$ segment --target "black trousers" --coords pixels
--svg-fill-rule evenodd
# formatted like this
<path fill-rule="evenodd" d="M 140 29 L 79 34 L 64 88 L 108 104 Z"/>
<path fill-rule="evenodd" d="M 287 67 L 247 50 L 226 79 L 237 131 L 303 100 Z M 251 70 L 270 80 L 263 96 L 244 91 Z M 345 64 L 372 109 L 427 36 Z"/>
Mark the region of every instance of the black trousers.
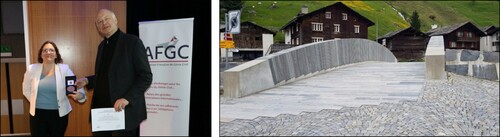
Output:
<path fill-rule="evenodd" d="M 30 116 L 30 126 L 31 136 L 64 136 L 67 127 L 68 121 L 68 115 L 62 116 L 64 117 L 59 117 L 59 113 L 58 110 L 52 110 L 36 109 L 35 112 L 35 116 Z"/>
<path fill-rule="evenodd" d="M 139 127 L 129 130 L 111 131 L 92 132 L 93 136 L 140 136 L 140 128 Z"/>

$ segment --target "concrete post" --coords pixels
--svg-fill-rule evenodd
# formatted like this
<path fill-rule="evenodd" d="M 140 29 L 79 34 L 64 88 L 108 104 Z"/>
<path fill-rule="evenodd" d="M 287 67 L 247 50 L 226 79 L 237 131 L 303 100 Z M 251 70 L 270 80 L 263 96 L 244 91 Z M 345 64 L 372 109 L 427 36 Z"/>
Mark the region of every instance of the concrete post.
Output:
<path fill-rule="evenodd" d="M 426 69 L 425 73 L 426 79 L 443 80 L 447 79 L 446 73 L 445 70 L 445 55 L 444 44 L 444 40 L 443 36 L 434 36 L 430 38 L 430 39 L 426 49 L 425 58 Z"/>

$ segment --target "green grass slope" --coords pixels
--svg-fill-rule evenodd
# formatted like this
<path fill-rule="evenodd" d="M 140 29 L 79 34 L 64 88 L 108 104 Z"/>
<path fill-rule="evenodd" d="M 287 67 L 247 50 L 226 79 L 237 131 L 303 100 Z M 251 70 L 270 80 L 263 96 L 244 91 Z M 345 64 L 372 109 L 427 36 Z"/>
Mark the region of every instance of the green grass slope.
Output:
<path fill-rule="evenodd" d="M 439 26 L 444 26 L 467 21 L 471 21 L 479 27 L 483 26 L 492 25 L 499 26 L 499 1 L 341 1 L 345 4 L 362 15 L 366 17 L 377 24 L 369 28 L 369 39 L 374 40 L 377 36 L 377 25 L 378 27 L 378 36 L 381 36 L 389 32 L 405 28 L 411 26 L 398 14 L 397 10 L 408 19 L 413 11 L 418 11 L 421 22 L 421 29 L 424 33 L 431 28 L 431 24 L 436 24 Z M 282 27 L 299 13 L 302 6 L 307 5 L 310 12 L 334 3 L 339 1 L 276 1 L 276 6 L 272 8 L 273 1 L 244 1 L 241 19 L 243 21 L 251 21 L 257 24 L 274 31 L 278 31 Z M 284 42 L 284 36 L 281 31 L 275 37 L 275 42 Z M 431 15 L 435 17 L 434 19 L 429 18 Z"/>

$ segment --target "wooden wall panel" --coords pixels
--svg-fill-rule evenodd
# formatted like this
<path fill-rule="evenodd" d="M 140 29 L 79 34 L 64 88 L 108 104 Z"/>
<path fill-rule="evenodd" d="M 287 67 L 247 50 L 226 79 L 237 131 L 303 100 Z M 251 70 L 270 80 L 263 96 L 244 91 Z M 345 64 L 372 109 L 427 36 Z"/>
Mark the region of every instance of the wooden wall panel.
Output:
<path fill-rule="evenodd" d="M 16 100 L 23 100 L 23 108 L 13 108 L 13 110 L 16 109 L 23 109 L 24 114 L 21 114 L 13 115 L 13 125 L 14 133 L 26 133 L 30 132 L 29 127 L 29 105 L 22 92 L 22 87 L 23 77 L 26 70 L 26 65 L 23 61 L 18 63 L 9 63 L 10 82 L 11 86 L 11 97 L 13 101 Z M 14 104 L 13 107 L 15 107 Z M 29 128 L 24 128 L 27 127 Z"/>
<path fill-rule="evenodd" d="M 3 63 L 1 63 L 1 70 L 0 68 L 1 74 L 0 72 L 1 76 L 0 83 L 1 83 L 0 87 L 1 91 L 0 97 L 2 102 L 6 102 L 8 98 L 7 95 L 7 88 L 6 71 L 5 72 L 6 65 Z M 8 113 L 7 115 L 1 115 L 1 121 L 0 128 L 1 126 L 0 133 L 2 134 L 6 134 L 10 133 L 9 117 Z M 4 107 L 3 105 L 1 109 L 8 109 L 6 108 L 2 108 Z"/>
<path fill-rule="evenodd" d="M 117 17 L 119 28 L 126 33 L 126 1 L 28 1 L 29 38 L 30 56 L 31 63 L 37 63 L 37 53 L 43 42 L 50 40 L 55 42 L 59 49 L 65 64 L 68 64 L 78 78 L 94 74 L 95 59 L 98 45 L 102 39 L 98 34 L 94 23 L 98 10 L 104 8 L 114 11 Z M 72 136 L 87 136 L 91 135 L 91 127 L 89 122 L 90 106 L 90 101 L 92 97 L 92 92 L 87 92 L 88 101 L 82 104 L 71 101 L 73 109 L 69 116 L 69 121 L 67 130 L 65 135 Z"/>

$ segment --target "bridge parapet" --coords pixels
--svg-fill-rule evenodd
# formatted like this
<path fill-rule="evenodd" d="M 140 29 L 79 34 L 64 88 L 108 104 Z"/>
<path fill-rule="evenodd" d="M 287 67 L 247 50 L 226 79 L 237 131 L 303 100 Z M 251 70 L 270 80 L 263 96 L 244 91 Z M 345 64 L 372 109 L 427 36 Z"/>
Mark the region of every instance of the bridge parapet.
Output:
<path fill-rule="evenodd" d="M 304 78 L 309 77 L 328 70 L 345 65 L 362 62 L 369 61 L 397 62 L 396 58 L 388 49 L 373 41 L 365 39 L 339 39 L 301 45 L 250 61 L 230 69 L 223 72 L 223 89 L 224 87 L 223 97 L 238 98 L 256 93 L 268 89 L 295 81 Z"/>

